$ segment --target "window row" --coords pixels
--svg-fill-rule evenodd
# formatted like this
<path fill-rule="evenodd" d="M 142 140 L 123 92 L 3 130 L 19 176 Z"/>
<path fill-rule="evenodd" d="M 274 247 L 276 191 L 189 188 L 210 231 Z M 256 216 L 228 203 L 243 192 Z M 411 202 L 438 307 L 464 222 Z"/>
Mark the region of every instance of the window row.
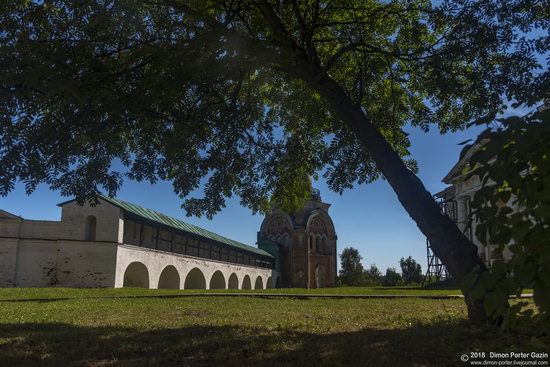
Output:
<path fill-rule="evenodd" d="M 154 249 L 196 257 L 233 263 L 247 265 L 269 268 L 272 268 L 272 262 L 268 259 L 253 255 L 245 251 L 241 251 L 222 245 L 204 241 L 204 242 L 192 237 L 174 231 L 170 231 L 144 224 L 142 224 L 129 220 L 124 220 L 124 243 L 126 244 Z"/>

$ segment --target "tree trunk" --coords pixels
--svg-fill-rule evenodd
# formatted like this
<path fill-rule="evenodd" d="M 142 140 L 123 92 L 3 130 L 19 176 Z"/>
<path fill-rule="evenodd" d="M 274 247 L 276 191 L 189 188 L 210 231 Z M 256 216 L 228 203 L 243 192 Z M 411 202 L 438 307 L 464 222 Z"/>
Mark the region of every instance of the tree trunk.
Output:
<path fill-rule="evenodd" d="M 469 273 L 477 268 L 480 274 L 488 271 L 483 262 L 477 254 L 477 247 L 468 239 L 464 235 L 450 218 L 442 213 L 439 206 L 417 176 L 406 167 L 401 159 L 359 106 L 353 103 L 343 88 L 334 80 L 326 74 L 320 78 L 322 71 L 309 68 L 302 68 L 301 77 L 315 90 L 319 92 L 330 105 L 339 119 L 347 125 L 367 148 L 371 154 L 377 166 L 386 178 L 397 195 L 400 202 L 421 231 L 429 240 L 435 253 L 446 266 L 452 276 L 461 284 L 461 280 Z M 472 301 L 466 293 L 467 289 L 462 289 L 465 296 L 470 321 L 478 325 L 487 322 L 487 317 L 483 308 L 483 300 Z"/>

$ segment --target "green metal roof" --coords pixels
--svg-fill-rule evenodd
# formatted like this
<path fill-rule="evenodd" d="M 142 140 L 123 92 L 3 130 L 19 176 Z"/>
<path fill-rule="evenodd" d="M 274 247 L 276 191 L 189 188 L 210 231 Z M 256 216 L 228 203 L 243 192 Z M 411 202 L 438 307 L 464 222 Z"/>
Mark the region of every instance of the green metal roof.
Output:
<path fill-rule="evenodd" d="M 236 248 L 272 258 L 272 255 L 265 251 L 222 236 L 199 227 L 190 224 L 150 209 L 128 202 L 116 198 L 112 198 L 102 195 L 97 195 L 102 199 L 128 212 L 143 218 L 149 220 L 177 229 L 228 245 Z M 68 202 L 66 202 L 59 204 L 60 206 Z"/>

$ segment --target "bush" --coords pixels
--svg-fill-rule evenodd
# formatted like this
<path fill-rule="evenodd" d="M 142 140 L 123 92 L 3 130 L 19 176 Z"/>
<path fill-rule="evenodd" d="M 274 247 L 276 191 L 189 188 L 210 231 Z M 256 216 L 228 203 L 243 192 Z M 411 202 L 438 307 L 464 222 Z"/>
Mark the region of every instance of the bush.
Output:
<path fill-rule="evenodd" d="M 387 286 L 394 286 L 401 285 L 402 283 L 402 279 L 401 274 L 398 273 L 395 268 L 387 268 L 386 273 L 382 280 L 382 285 Z"/>

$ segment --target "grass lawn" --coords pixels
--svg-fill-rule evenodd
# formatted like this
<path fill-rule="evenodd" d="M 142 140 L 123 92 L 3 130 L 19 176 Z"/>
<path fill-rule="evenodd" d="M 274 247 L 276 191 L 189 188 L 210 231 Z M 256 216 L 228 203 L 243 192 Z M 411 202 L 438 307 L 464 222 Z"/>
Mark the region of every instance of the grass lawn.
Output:
<path fill-rule="evenodd" d="M 411 295 L 461 295 L 460 289 L 426 289 L 419 287 L 341 287 L 339 288 L 305 289 L 300 288 L 288 289 L 242 290 L 169 290 L 165 289 L 161 290 L 156 290 L 133 288 L 111 289 L 113 288 L 99 289 L 50 288 L 0 288 L 0 300 L 22 299 L 69 298 L 96 297 L 148 296 L 171 295 L 194 293 L 255 293 L 278 294 L 282 293 L 289 294 L 323 294 L 368 295 L 394 295 L 398 294 Z"/>
<path fill-rule="evenodd" d="M 540 343 L 548 343 L 548 339 L 533 327 L 513 334 L 488 329 L 471 327 L 466 324 L 466 310 L 462 300 L 408 299 L 293 299 L 281 298 L 267 299 L 214 297 L 162 298 L 132 298 L 127 296 L 165 294 L 174 292 L 136 289 L 96 289 L 84 290 L 52 289 L 0 289 L 0 318 L 0 366 L 181 366 L 192 365 L 235 366 L 278 366 L 283 365 L 316 366 L 322 365 L 333 366 L 348 365 L 367 366 L 427 366 L 466 365 L 459 360 L 461 354 L 473 351 L 546 351 Z M 49 298 L 49 300 L 18 302 L 4 301 L 11 298 Z M 364 288 L 364 292 L 380 293 L 380 290 Z M 421 290 L 413 289 L 400 291 L 417 292 Z"/>

